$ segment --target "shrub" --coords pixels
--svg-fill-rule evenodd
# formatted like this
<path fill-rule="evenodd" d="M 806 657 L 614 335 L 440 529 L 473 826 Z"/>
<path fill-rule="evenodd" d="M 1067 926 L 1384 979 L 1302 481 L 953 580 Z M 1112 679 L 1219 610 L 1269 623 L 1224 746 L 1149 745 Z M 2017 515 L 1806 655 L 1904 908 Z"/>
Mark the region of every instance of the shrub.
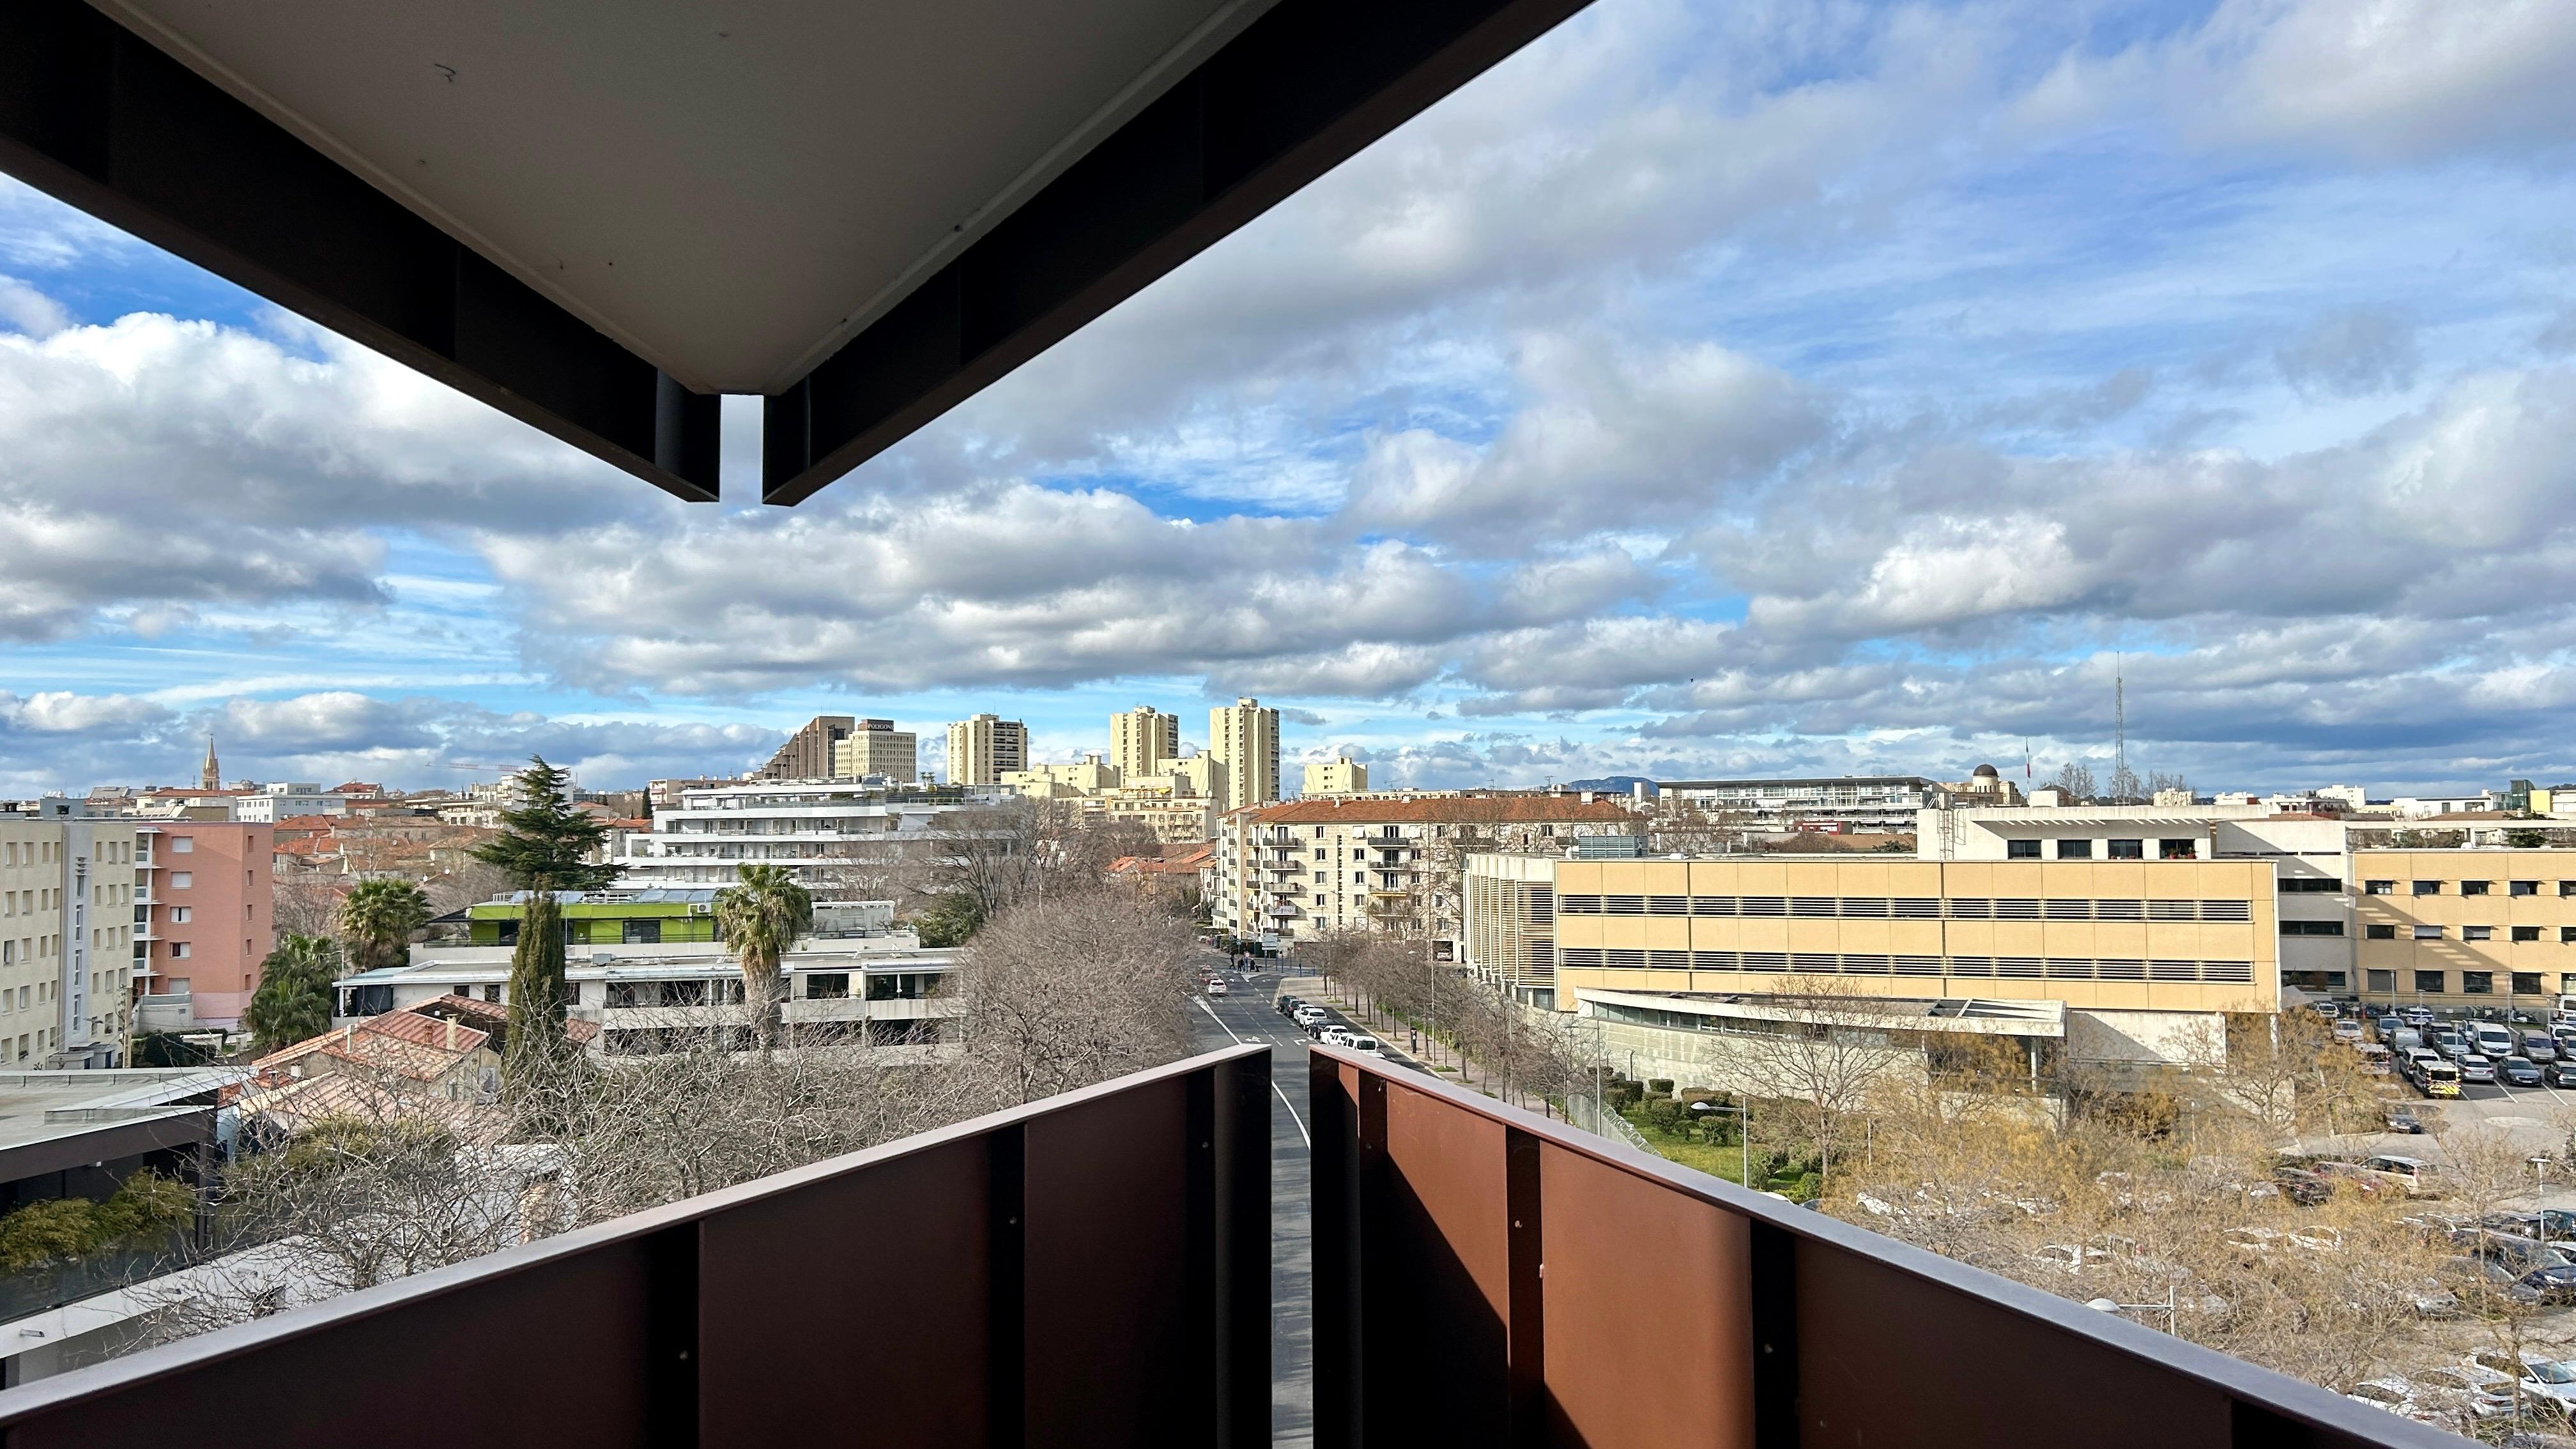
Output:
<path fill-rule="evenodd" d="M 58 1260 L 82 1257 L 128 1240 L 160 1233 L 186 1222 L 194 1211 L 194 1195 L 181 1181 L 144 1171 L 129 1177 L 105 1203 L 73 1198 L 33 1202 L 0 1217 L 0 1269 L 23 1270 Z"/>
<path fill-rule="evenodd" d="M 1649 1079 L 1647 1086 L 1650 1093 L 1659 1096 L 1668 1097 L 1672 1095 L 1675 1084 L 1673 1079 Z"/>

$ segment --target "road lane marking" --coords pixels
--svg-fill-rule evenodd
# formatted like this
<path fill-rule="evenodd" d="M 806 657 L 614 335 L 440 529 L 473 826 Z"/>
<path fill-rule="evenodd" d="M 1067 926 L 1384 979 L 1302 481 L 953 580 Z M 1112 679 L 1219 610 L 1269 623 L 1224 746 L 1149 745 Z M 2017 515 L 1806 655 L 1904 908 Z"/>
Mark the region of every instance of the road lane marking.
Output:
<path fill-rule="evenodd" d="M 1304 1123 L 1275 1078 L 1272 1082 L 1273 1091 L 1289 1114 L 1302 1139 L 1311 1152 L 1312 1142 Z M 1238 1044 L 1245 1044 L 1243 1039 L 1209 1006 L 1204 998 L 1193 998 L 1198 1006 Z"/>

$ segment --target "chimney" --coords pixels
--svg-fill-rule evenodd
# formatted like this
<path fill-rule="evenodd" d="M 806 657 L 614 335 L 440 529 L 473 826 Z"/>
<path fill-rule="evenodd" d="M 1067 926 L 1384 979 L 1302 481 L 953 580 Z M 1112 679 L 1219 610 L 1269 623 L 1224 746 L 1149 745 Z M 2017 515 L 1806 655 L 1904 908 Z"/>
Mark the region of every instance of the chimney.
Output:
<path fill-rule="evenodd" d="M 456 1022 L 453 1017 L 445 1018 L 445 1048 L 452 1053 L 457 1050 L 456 1035 Z"/>
<path fill-rule="evenodd" d="M 1594 803 L 1595 796 L 1595 792 L 1589 790 L 1585 790 L 1580 793 L 1580 801 L 1584 804 L 1589 804 Z"/>

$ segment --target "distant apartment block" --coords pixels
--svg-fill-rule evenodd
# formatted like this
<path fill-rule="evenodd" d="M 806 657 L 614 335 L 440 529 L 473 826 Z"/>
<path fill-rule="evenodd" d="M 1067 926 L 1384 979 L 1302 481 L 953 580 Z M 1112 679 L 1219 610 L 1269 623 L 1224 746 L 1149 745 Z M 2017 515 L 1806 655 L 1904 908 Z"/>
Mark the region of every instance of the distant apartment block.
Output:
<path fill-rule="evenodd" d="M 912 732 L 896 730 L 891 720 L 861 719 L 851 731 L 832 745 L 830 779 L 857 780 L 878 775 L 897 783 L 910 783 L 918 779 L 917 736 Z"/>
<path fill-rule="evenodd" d="M 621 885 L 638 888 L 734 885 L 744 863 L 780 864 L 819 894 L 847 893 L 835 871 L 875 870 L 935 851 L 958 832 L 980 829 L 974 815 L 1006 795 L 998 789 L 980 787 L 748 781 L 684 790 L 679 806 L 656 810 L 650 831 L 627 836 L 617 857 Z"/>
<path fill-rule="evenodd" d="M 1028 731 L 1022 721 L 1000 719 L 993 714 L 983 713 L 947 725 L 947 770 L 949 783 L 961 785 L 992 785 L 1000 783 L 1005 774 L 1025 770 L 1028 765 Z"/>
<path fill-rule="evenodd" d="M 262 964 L 276 943 L 273 904 L 276 852 L 274 826 L 252 822 L 156 822 L 139 825 L 132 966 L 141 996 L 175 1010 L 183 997 L 194 1025 L 235 1027 L 259 981 Z"/>
<path fill-rule="evenodd" d="M 133 821 L 89 815 L 82 803 L 46 796 L 33 814 L 0 814 L 0 1059 L 23 1070 L 120 1066 L 131 1017 L 136 945 L 137 830 Z"/>
<path fill-rule="evenodd" d="M 1913 828 L 1917 811 L 1945 801 L 1944 787 L 1918 776 L 1848 776 L 1815 778 L 1658 781 L 1659 797 L 1666 809 L 1687 805 L 1750 829 L 1773 831 L 1826 827 L 1870 831 L 1903 832 Z"/>
<path fill-rule="evenodd" d="M 817 716 L 795 732 L 752 777 L 762 781 L 811 781 L 831 779 L 834 766 L 833 748 L 856 729 L 859 721 L 849 716 Z"/>
<path fill-rule="evenodd" d="M 1228 808 L 1237 809 L 1278 801 L 1281 797 L 1279 710 L 1261 706 L 1255 697 L 1239 697 L 1234 706 L 1211 708 L 1207 753 L 1223 764 L 1227 785 L 1223 795 Z"/>
<path fill-rule="evenodd" d="M 273 825 L 282 820 L 300 816 L 339 815 L 347 813 L 347 796 L 324 790 L 316 783 L 273 783 L 233 797 L 233 819 L 243 822 Z"/>
<path fill-rule="evenodd" d="M 1481 851 L 1571 848 L 1579 838 L 1607 835 L 1629 838 L 1644 822 L 1619 798 L 1564 794 L 1513 793 L 1484 796 L 1380 796 L 1288 802 L 1238 809 L 1223 818 L 1215 853 L 1212 924 L 1243 939 L 1276 936 L 1283 945 L 1342 931 L 1377 930 L 1427 939 L 1439 960 L 1453 958 L 1460 930 L 1466 858 Z"/>
<path fill-rule="evenodd" d="M 2560 994 L 2576 995 L 2576 849 L 2366 849 L 2352 855 L 2358 996 L 2370 1004 L 2542 1008 Z"/>
<path fill-rule="evenodd" d="M 1303 768 L 1302 793 L 1307 796 L 1338 795 L 1365 793 L 1368 789 L 1368 774 L 1366 766 L 1347 757 L 1337 757 L 1331 761 L 1306 763 Z"/>
<path fill-rule="evenodd" d="M 1168 761 L 1177 761 L 1180 755 L 1178 716 L 1157 711 L 1149 704 L 1111 715 L 1111 750 L 1108 758 L 1125 779 L 1132 780 L 1162 772 Z"/>

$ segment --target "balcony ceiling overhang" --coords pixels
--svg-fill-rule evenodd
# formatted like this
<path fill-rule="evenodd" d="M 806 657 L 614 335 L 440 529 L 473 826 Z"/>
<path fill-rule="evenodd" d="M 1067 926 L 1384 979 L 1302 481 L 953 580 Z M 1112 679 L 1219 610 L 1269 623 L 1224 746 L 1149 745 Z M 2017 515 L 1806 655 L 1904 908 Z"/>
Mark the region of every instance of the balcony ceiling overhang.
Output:
<path fill-rule="evenodd" d="M 1424 0 L 1396 8 L 1327 0 L 886 0 L 864 5 L 648 0 L 613 7 L 559 0 L 20 0 L 0 9 L 0 168 L 689 499 L 715 496 L 719 392 L 765 396 L 764 497 L 796 503 L 1143 287 L 1570 14 L 1582 0 Z"/>

